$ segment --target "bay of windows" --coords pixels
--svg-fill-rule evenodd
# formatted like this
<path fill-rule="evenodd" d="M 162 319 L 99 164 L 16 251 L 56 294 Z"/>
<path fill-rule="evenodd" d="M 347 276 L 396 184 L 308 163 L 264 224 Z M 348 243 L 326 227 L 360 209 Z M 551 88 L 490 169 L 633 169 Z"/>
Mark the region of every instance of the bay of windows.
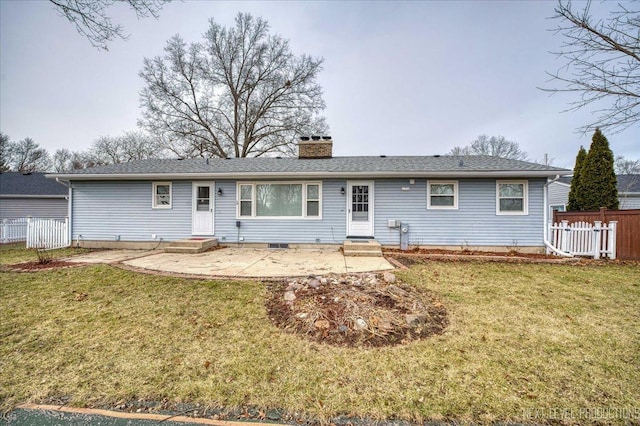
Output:
<path fill-rule="evenodd" d="M 266 182 L 264 183 L 238 183 L 238 217 L 293 218 L 297 217 L 312 218 L 321 218 L 321 182 L 285 182 L 279 183 Z"/>

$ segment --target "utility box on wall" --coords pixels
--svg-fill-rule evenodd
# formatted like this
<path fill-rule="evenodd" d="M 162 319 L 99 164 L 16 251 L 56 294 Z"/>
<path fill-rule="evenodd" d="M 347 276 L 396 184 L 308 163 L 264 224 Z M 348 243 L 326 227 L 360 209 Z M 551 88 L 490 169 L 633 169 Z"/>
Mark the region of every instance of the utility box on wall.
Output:
<path fill-rule="evenodd" d="M 409 232 L 409 224 L 405 223 L 401 223 L 400 226 L 400 246 L 401 250 L 408 250 Z"/>

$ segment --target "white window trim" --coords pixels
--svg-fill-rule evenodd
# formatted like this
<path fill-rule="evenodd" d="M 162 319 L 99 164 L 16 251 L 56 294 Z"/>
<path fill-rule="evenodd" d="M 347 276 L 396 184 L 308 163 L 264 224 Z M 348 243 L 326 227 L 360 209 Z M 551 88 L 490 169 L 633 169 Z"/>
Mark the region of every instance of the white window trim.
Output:
<path fill-rule="evenodd" d="M 172 207 L 173 196 L 172 193 L 172 182 L 153 182 L 152 187 L 152 209 L 171 209 Z M 163 186 L 168 184 L 169 188 L 169 205 L 157 205 L 157 186 Z"/>
<path fill-rule="evenodd" d="M 448 210 L 458 210 L 458 180 L 427 180 L 427 209 Z M 452 184 L 454 191 L 453 198 L 454 196 L 454 202 L 453 206 L 438 206 L 440 205 L 432 206 L 431 203 L 431 184 Z"/>
<path fill-rule="evenodd" d="M 243 220 L 322 220 L 323 195 L 323 186 L 321 181 L 263 181 L 247 182 L 243 181 L 236 184 L 236 219 Z M 276 184 L 298 184 L 302 185 L 302 216 L 256 216 L 256 200 L 257 194 L 256 189 L 256 185 L 273 185 Z M 318 185 L 319 190 L 318 199 L 319 207 L 318 216 L 307 216 L 307 185 Z M 251 216 L 240 216 L 241 186 L 252 186 L 251 211 Z"/>
<path fill-rule="evenodd" d="M 528 180 L 496 180 L 496 215 L 528 215 L 528 200 L 529 196 L 528 185 Z M 500 211 L 500 193 L 499 189 L 501 184 L 523 184 L 523 211 Z"/>

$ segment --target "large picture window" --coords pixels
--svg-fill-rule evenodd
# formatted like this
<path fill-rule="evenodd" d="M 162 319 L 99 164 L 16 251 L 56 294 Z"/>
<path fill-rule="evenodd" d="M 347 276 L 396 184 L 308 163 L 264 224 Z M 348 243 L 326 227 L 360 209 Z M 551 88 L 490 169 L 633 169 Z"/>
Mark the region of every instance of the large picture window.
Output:
<path fill-rule="evenodd" d="M 497 181 L 496 188 L 496 214 L 503 215 L 528 215 L 528 186 L 527 181 Z"/>
<path fill-rule="evenodd" d="M 172 187 L 171 182 L 154 182 L 152 186 L 153 190 L 152 198 L 152 207 L 155 209 L 170 209 L 172 201 Z"/>
<path fill-rule="evenodd" d="M 249 218 L 321 218 L 321 183 L 317 182 L 261 182 L 259 183 L 238 183 L 238 217 Z"/>
<path fill-rule="evenodd" d="M 458 209 L 458 181 L 427 181 L 427 209 Z"/>

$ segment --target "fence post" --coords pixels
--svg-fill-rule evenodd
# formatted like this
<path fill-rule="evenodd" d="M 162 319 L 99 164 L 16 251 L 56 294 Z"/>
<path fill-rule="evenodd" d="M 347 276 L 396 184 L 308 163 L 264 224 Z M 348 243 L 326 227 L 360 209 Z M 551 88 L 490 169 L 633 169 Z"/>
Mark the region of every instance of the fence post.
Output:
<path fill-rule="evenodd" d="M 561 223 L 561 242 L 560 247 L 561 245 L 561 250 L 565 253 L 569 251 L 567 248 L 569 237 L 568 232 L 569 234 L 570 230 L 568 224 L 568 220 L 563 220 Z"/>
<path fill-rule="evenodd" d="M 30 246 L 32 238 L 31 239 L 32 233 L 32 219 L 31 217 L 27 217 L 27 222 L 26 237 L 26 241 L 25 245 L 27 249 L 32 247 Z"/>
<path fill-rule="evenodd" d="M 71 245 L 71 241 L 69 239 L 69 231 L 68 233 L 69 227 L 69 221 L 68 217 L 65 217 L 65 219 L 64 224 L 65 222 L 63 239 L 64 241 L 65 247 L 69 247 Z"/>
<path fill-rule="evenodd" d="M 617 241 L 616 239 L 617 221 L 610 221 L 609 225 L 608 240 L 608 247 L 610 251 L 610 256 L 611 260 L 616 258 L 616 247 Z"/>
<path fill-rule="evenodd" d="M 7 243 L 9 242 L 8 231 L 9 233 L 8 219 L 4 219 L 2 222 L 2 243 Z"/>
<path fill-rule="evenodd" d="M 593 251 L 594 259 L 599 259 L 600 257 L 601 245 L 601 221 L 594 221 L 593 238 Z"/>

